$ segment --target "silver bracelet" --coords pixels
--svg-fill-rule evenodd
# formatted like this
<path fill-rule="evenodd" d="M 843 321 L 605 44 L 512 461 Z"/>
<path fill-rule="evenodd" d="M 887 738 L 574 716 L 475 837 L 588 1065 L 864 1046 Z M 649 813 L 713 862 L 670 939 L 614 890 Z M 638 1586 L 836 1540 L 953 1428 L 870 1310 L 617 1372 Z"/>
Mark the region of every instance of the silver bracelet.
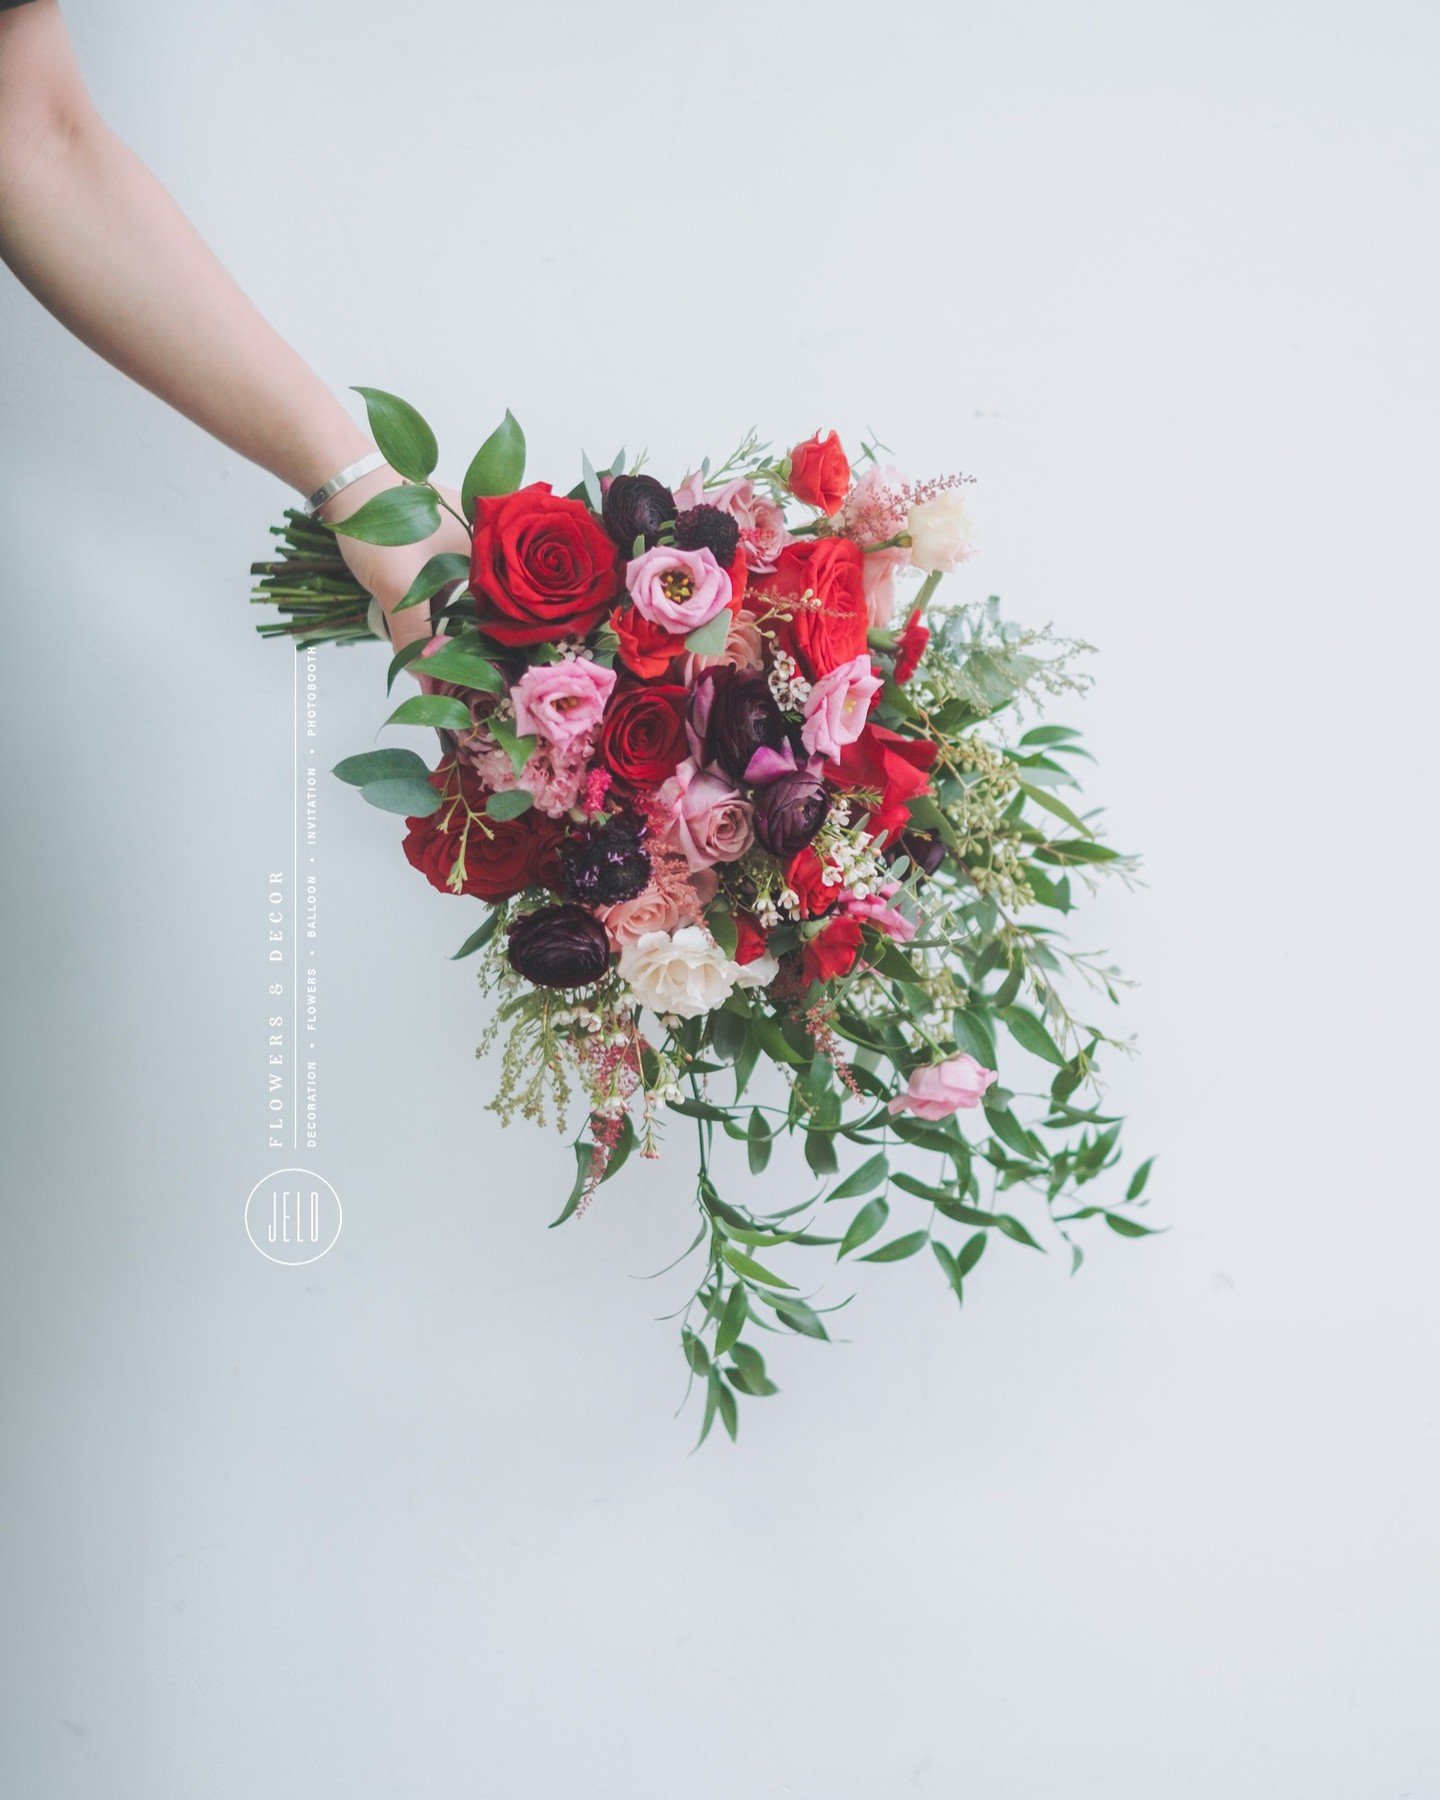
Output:
<path fill-rule="evenodd" d="M 325 483 L 310 496 L 305 505 L 305 509 L 313 519 L 323 506 L 351 484 L 385 465 L 387 460 L 380 451 L 376 450 L 342 470 Z"/>

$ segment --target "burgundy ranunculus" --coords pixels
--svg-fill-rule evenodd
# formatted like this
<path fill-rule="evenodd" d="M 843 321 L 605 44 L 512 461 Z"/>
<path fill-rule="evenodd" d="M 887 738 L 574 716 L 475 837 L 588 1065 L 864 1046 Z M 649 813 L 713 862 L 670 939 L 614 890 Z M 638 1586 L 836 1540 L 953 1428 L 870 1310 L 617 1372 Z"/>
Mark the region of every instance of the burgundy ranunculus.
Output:
<path fill-rule="evenodd" d="M 642 538 L 647 549 L 659 542 L 661 526 L 676 519 L 676 503 L 672 491 L 652 476 L 620 474 L 610 479 L 603 496 L 602 519 L 606 530 L 628 556 L 632 555 L 636 538 Z"/>
<path fill-rule="evenodd" d="M 756 790 L 754 801 L 754 826 L 756 838 L 765 849 L 781 859 L 788 859 L 814 839 L 830 811 L 830 797 L 823 778 L 804 770 L 780 776 Z"/>
<path fill-rule="evenodd" d="M 634 898 L 647 887 L 652 875 L 651 861 L 644 844 L 644 826 L 640 820 L 622 815 L 567 837 L 560 845 L 559 856 L 566 886 L 577 899 L 589 905 L 612 905 Z"/>
<path fill-rule="evenodd" d="M 513 968 L 532 983 L 544 987 L 569 988 L 592 984 L 604 974 L 609 962 L 609 941 L 602 923 L 580 905 L 547 905 L 520 917 L 509 930 L 508 957 Z"/>
<path fill-rule="evenodd" d="M 927 877 L 934 875 L 945 859 L 946 847 L 938 837 L 929 833 L 909 831 L 902 834 L 892 851 L 886 855 L 890 860 L 902 853 L 908 856 L 913 864 Z"/>
<path fill-rule="evenodd" d="M 722 665 L 701 672 L 691 697 L 690 726 L 699 743 L 699 760 L 718 765 L 732 781 L 741 782 L 754 752 L 763 746 L 777 751 L 786 740 L 787 724 L 770 691 L 764 674 Z"/>

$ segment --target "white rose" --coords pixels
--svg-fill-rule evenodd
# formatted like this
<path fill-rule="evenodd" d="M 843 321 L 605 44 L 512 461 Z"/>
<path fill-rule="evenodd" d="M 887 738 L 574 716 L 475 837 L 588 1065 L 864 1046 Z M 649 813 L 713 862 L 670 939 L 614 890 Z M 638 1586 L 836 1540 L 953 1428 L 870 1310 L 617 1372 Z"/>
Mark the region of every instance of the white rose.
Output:
<path fill-rule="evenodd" d="M 911 539 L 910 554 L 913 566 L 925 572 L 951 572 L 974 553 L 975 531 L 962 494 L 958 489 L 948 489 L 910 508 L 906 529 Z"/>
<path fill-rule="evenodd" d="M 739 966 L 735 984 L 744 989 L 750 989 L 769 986 L 779 973 L 779 962 L 777 957 L 767 950 L 748 963 Z"/>
<path fill-rule="evenodd" d="M 618 970 L 639 1003 L 660 1015 L 671 1014 L 690 1019 L 717 1009 L 728 998 L 741 971 L 700 926 L 686 926 L 672 933 L 661 931 L 648 932 L 621 948 Z"/>

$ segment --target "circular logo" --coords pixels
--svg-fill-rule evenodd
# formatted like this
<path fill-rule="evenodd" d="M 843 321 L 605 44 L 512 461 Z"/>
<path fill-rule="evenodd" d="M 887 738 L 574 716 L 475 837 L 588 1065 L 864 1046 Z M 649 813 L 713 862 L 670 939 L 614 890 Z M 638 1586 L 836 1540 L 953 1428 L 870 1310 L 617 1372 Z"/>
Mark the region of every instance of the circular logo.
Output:
<path fill-rule="evenodd" d="M 342 1208 L 337 1194 L 331 1183 L 307 1170 L 292 1168 L 275 1171 L 257 1183 L 246 1200 L 244 1218 L 246 1232 L 254 1247 L 271 1262 L 300 1267 L 316 1261 L 334 1247 L 342 1227 Z"/>

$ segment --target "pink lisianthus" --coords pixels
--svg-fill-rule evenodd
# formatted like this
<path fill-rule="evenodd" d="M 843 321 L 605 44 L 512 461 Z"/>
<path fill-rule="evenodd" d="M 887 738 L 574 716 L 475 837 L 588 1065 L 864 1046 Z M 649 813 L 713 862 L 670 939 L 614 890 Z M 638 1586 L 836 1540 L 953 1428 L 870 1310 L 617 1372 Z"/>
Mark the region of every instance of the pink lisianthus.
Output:
<path fill-rule="evenodd" d="M 724 650 L 717 655 L 687 654 L 680 665 L 682 679 L 687 687 L 693 687 L 699 674 L 708 668 L 723 665 L 739 668 L 758 669 L 763 665 L 763 638 L 754 613 L 742 609 L 735 617 L 731 625 Z"/>
<path fill-rule="evenodd" d="M 671 809 L 674 839 L 692 871 L 707 868 L 718 862 L 737 861 L 751 846 L 754 837 L 752 807 L 722 773 L 698 767 L 692 759 L 685 760 L 661 790 L 662 801 Z"/>
<path fill-rule="evenodd" d="M 847 893 L 839 910 L 843 915 L 859 919 L 900 942 L 909 942 L 916 936 L 917 928 L 916 923 L 887 903 L 901 887 L 897 881 L 883 885 L 876 893 L 862 897 Z"/>
<path fill-rule="evenodd" d="M 710 504 L 733 518 L 739 528 L 741 549 L 748 567 L 756 573 L 773 573 L 779 554 L 791 540 L 785 521 L 783 509 L 773 500 L 756 492 L 753 482 L 742 477 L 701 495 L 689 505 Z M 677 506 L 683 505 L 677 493 Z"/>
<path fill-rule="evenodd" d="M 871 630 L 884 630 L 889 628 L 895 616 L 898 594 L 897 574 L 910 563 L 909 550 L 899 547 L 890 547 L 866 552 L 862 567 L 862 581 Z"/>
<path fill-rule="evenodd" d="M 997 1078 L 997 1072 L 986 1068 L 968 1053 L 962 1053 L 939 1063 L 918 1069 L 911 1075 L 906 1091 L 890 1101 L 888 1110 L 893 1115 L 907 1110 L 923 1120 L 935 1121 L 961 1110 L 972 1109 L 980 1104 L 985 1093 Z"/>
<path fill-rule="evenodd" d="M 615 671 L 580 656 L 569 660 L 529 667 L 511 691 L 518 733 L 542 737 L 549 747 L 562 750 L 596 730 L 616 681 Z"/>
<path fill-rule="evenodd" d="M 659 544 L 627 563 L 626 585 L 637 611 L 650 622 L 681 636 L 708 623 L 731 604 L 732 586 L 728 572 L 720 567 L 709 548 L 690 551 Z"/>
<path fill-rule="evenodd" d="M 805 720 L 801 734 L 803 746 L 811 754 L 837 760 L 846 746 L 856 741 L 864 728 L 871 703 L 884 684 L 872 671 L 868 654 L 862 654 L 830 671 L 814 683 L 805 702 Z"/>

